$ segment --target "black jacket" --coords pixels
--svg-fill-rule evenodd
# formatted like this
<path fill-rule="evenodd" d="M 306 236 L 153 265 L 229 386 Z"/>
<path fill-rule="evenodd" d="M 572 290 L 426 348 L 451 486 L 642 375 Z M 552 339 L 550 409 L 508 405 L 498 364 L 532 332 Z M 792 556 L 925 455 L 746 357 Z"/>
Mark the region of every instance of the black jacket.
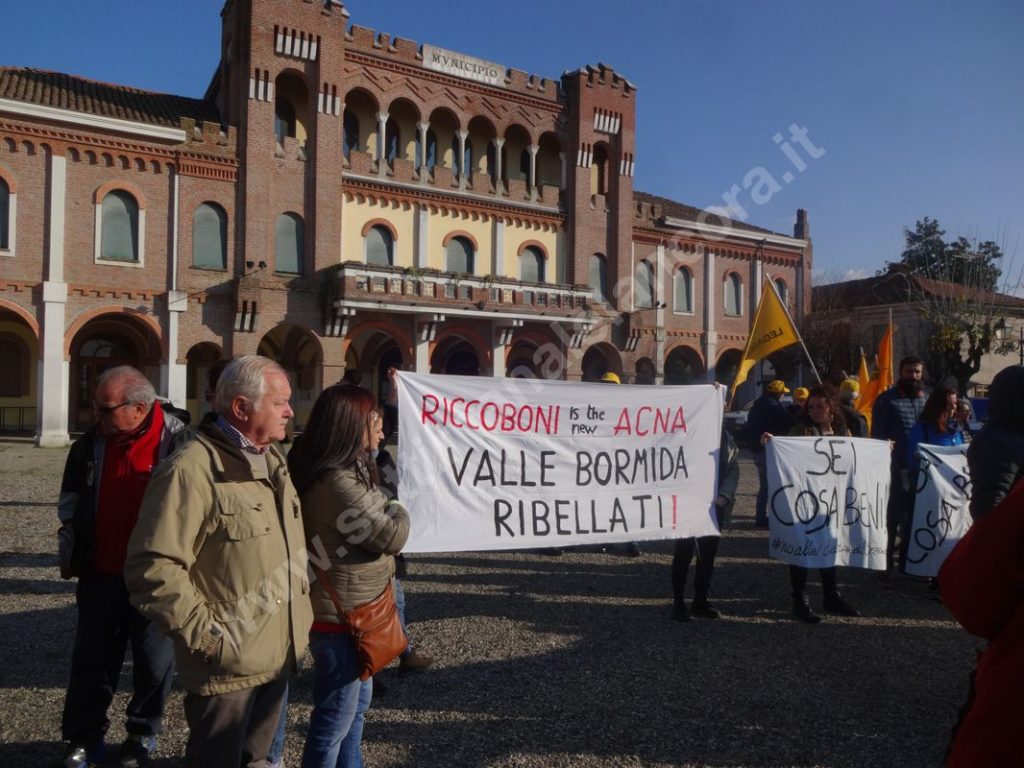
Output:
<path fill-rule="evenodd" d="M 58 514 L 61 524 L 58 536 L 61 576 L 66 579 L 81 575 L 82 571 L 90 565 L 93 551 L 99 481 L 102 476 L 102 465 L 106 444 L 105 438 L 93 426 L 71 445 L 65 465 L 58 505 Z M 160 440 L 160 461 L 194 436 L 194 432 L 164 408 L 164 425 Z M 163 406 L 159 403 L 154 403 L 154 408 Z"/>

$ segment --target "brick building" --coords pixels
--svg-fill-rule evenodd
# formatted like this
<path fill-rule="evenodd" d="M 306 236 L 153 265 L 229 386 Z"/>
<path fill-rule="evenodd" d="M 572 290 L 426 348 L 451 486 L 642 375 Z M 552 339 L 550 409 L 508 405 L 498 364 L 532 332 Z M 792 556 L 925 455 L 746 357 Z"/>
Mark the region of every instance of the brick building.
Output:
<path fill-rule="evenodd" d="M 219 358 L 254 352 L 277 358 L 290 373 L 300 428 L 319 392 L 354 367 L 377 393 L 390 364 L 416 371 L 593 380 L 609 369 L 638 384 L 729 380 L 742 350 L 764 278 L 775 280 L 798 320 L 808 308 L 812 252 L 806 214 L 800 211 L 791 237 L 634 191 L 636 86 L 605 65 L 589 66 L 551 79 L 352 25 L 345 7 L 331 0 L 228 0 L 224 6 L 220 64 L 203 99 L 182 98 L 38 70 L 0 67 L 0 367 L 0 430 L 34 429 L 40 445 L 59 445 L 88 423 L 96 374 L 113 364 L 130 363 L 147 372 L 161 394 L 201 415 L 206 369 Z"/>

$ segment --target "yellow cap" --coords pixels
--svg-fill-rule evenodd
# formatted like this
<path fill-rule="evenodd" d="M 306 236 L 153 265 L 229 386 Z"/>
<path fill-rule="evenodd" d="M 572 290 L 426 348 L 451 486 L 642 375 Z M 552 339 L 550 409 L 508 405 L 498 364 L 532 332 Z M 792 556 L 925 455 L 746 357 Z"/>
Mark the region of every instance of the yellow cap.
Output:
<path fill-rule="evenodd" d="M 859 381 L 855 379 L 844 379 L 840 385 L 840 392 L 848 392 L 859 393 Z"/>
<path fill-rule="evenodd" d="M 609 371 L 602 375 L 603 376 L 599 379 L 599 383 L 621 384 L 620 377 L 616 373 Z"/>
<path fill-rule="evenodd" d="M 802 401 L 806 399 L 809 395 L 809 389 L 805 387 L 797 387 L 793 392 L 793 396 L 794 400 Z"/>
<path fill-rule="evenodd" d="M 766 388 L 767 392 L 774 394 L 785 394 L 790 392 L 783 381 L 777 379 L 769 382 Z"/>

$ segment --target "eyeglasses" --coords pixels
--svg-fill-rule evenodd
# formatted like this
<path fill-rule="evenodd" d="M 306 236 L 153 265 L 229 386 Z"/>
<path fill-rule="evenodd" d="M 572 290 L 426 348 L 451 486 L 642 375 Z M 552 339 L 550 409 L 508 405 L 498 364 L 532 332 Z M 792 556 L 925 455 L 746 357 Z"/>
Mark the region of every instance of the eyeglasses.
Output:
<path fill-rule="evenodd" d="M 114 406 L 101 405 L 94 402 L 93 407 L 95 411 L 102 415 L 109 415 L 113 413 L 117 410 L 125 406 L 133 404 L 130 401 L 126 401 Z"/>

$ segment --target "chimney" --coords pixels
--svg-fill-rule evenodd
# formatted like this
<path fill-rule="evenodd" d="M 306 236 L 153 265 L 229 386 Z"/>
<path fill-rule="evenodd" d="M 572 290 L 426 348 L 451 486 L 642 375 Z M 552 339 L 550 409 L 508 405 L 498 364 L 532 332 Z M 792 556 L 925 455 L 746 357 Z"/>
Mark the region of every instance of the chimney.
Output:
<path fill-rule="evenodd" d="M 794 237 L 800 239 L 810 239 L 810 229 L 808 215 L 806 209 L 797 209 L 796 221 L 794 227 Z"/>

